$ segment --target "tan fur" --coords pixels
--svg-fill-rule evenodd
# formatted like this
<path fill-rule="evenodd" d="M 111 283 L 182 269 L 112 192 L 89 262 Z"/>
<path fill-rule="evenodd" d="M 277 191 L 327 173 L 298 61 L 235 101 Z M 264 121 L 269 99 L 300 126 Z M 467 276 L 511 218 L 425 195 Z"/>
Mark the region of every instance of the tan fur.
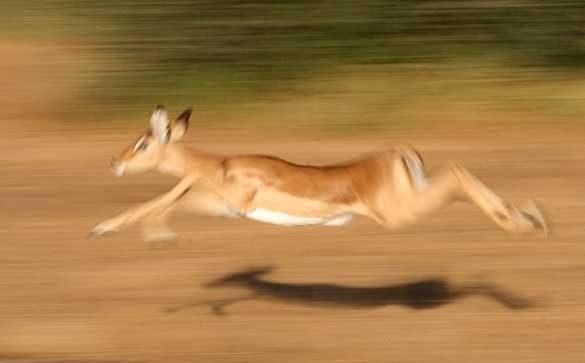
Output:
<path fill-rule="evenodd" d="M 178 208 L 198 211 L 210 215 L 238 217 L 259 209 L 300 217 L 330 219 L 348 213 L 366 216 L 389 228 L 394 229 L 417 222 L 423 217 L 457 200 L 464 200 L 475 204 L 503 229 L 513 234 L 519 234 L 547 228 L 539 210 L 532 204 L 520 209 L 502 200 L 460 165 L 453 165 L 429 179 L 423 179 L 422 158 L 412 147 L 401 147 L 372 155 L 356 161 L 338 165 L 318 166 L 297 165 L 275 157 L 262 155 L 220 156 L 190 149 L 178 144 L 160 144 L 150 130 L 141 138 L 150 145 L 143 151 L 138 144 L 132 145 L 123 151 L 112 167 L 131 172 L 154 170 L 181 178 L 181 182 L 169 192 L 151 201 L 138 206 L 97 226 L 91 234 L 98 235 L 119 230 L 138 221 L 143 220 L 145 239 L 173 238 L 174 234 L 165 223 L 171 212 Z M 181 124 L 181 137 L 187 124 Z M 173 140 L 173 125 L 169 125 L 171 136 Z"/>

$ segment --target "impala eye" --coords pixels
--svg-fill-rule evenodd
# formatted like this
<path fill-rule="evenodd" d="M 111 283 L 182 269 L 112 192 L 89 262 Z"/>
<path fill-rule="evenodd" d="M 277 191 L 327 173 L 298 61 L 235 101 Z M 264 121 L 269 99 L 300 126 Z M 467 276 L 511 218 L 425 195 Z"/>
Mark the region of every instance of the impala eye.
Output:
<path fill-rule="evenodd" d="M 139 147 L 139 150 L 144 151 L 148 148 L 149 144 L 147 142 L 143 142 Z"/>

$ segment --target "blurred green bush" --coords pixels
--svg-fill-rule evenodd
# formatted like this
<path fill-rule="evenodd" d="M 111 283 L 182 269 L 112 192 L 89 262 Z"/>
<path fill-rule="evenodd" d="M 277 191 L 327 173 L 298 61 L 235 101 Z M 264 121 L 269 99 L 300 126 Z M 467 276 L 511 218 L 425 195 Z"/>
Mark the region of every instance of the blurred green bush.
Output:
<path fill-rule="evenodd" d="M 114 63 L 114 67 L 103 69 L 96 76 L 99 82 L 85 92 L 85 96 L 106 99 L 113 104 L 151 104 L 172 96 L 177 103 L 195 101 L 202 103 L 235 102 L 239 97 L 286 90 L 300 80 L 356 65 L 439 64 L 452 63 L 469 67 L 497 62 L 497 66 L 514 67 L 525 70 L 520 80 L 525 83 L 531 70 L 535 70 L 534 79 L 550 72 L 581 73 L 585 70 L 585 2 L 581 0 L 487 0 L 483 1 L 407 0 L 338 0 L 292 1 L 270 0 L 237 1 L 223 0 L 118 1 L 76 0 L 4 0 L 6 19 L 0 27 L 5 39 L 54 39 L 79 44 L 96 59 Z"/>

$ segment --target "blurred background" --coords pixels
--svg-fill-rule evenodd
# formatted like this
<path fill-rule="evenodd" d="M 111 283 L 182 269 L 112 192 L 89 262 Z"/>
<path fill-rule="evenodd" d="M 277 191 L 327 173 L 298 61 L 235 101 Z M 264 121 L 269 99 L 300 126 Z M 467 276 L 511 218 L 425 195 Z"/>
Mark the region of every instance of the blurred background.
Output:
<path fill-rule="evenodd" d="M 240 125 L 250 122 L 306 124 L 311 128 L 371 129 L 410 125 L 419 122 L 442 122 L 442 117 L 473 121 L 498 119 L 493 113 L 519 113 L 557 120 L 578 121 L 583 117 L 583 81 L 585 62 L 585 5 L 580 1 L 374 1 L 168 1 L 163 4 L 153 1 L 103 1 L 31 0 L 26 2 L 7 0 L 2 3 L 5 20 L 0 26 L 5 63 L 14 55 L 14 66 L 54 67 L 45 78 L 18 87 L 29 95 L 45 81 L 50 84 L 50 93 L 69 97 L 66 108 L 57 107 L 60 119 L 68 121 L 82 118 L 88 122 L 108 122 L 134 116 L 143 117 L 146 110 L 161 102 L 172 108 L 193 104 L 204 122 L 234 122 Z"/>
<path fill-rule="evenodd" d="M 583 244 L 585 125 L 585 2 L 576 0 L 448 0 L 186 1 L 3 0 L 0 27 L 0 120 L 3 128 L 0 152 L 0 362 L 377 362 L 574 362 L 585 361 L 585 248 Z M 153 175 L 114 179 L 107 169 L 110 158 L 142 134 L 155 104 L 165 104 L 173 116 L 189 106 L 195 107 L 186 143 L 217 153 L 269 153 L 300 163 L 319 164 L 339 162 L 398 143 L 411 143 L 421 151 L 431 173 L 450 160 L 460 161 L 505 197 L 515 202 L 531 196 L 544 205 L 554 225 L 553 237 L 509 238 L 472 206 L 456 205 L 416 227 L 393 233 L 360 218 L 347 228 L 333 229 L 310 227 L 290 229 L 247 221 L 178 215 L 172 223 L 181 236 L 177 244 L 154 245 L 143 242 L 136 228 L 103 240 L 87 241 L 82 237 L 99 222 L 169 189 L 177 181 Z M 218 303 L 254 294 L 258 279 L 277 283 L 260 298 L 236 303 L 218 315 Z M 248 278 L 212 290 L 206 283 L 240 273 Z M 267 276 L 245 275 L 248 270 L 271 265 Z M 300 283 L 302 294 L 282 299 L 274 291 L 296 291 Z M 472 294 L 456 293 L 469 284 L 485 287 Z M 322 300 L 337 308 L 316 304 Z M 374 286 L 384 290 L 359 290 Z"/>

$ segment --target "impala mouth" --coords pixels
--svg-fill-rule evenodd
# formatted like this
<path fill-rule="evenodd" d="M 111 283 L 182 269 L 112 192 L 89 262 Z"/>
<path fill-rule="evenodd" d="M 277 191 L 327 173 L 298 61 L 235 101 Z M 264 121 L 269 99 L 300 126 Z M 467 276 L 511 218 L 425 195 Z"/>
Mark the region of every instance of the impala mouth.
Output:
<path fill-rule="evenodd" d="M 113 158 L 110 164 L 110 169 L 112 170 L 116 177 L 119 177 L 123 175 L 125 170 L 125 165 L 121 164 L 119 164 L 115 158 Z"/>
<path fill-rule="evenodd" d="M 123 165 L 118 165 L 114 167 L 114 173 L 116 177 L 120 177 L 124 174 L 125 168 Z"/>

